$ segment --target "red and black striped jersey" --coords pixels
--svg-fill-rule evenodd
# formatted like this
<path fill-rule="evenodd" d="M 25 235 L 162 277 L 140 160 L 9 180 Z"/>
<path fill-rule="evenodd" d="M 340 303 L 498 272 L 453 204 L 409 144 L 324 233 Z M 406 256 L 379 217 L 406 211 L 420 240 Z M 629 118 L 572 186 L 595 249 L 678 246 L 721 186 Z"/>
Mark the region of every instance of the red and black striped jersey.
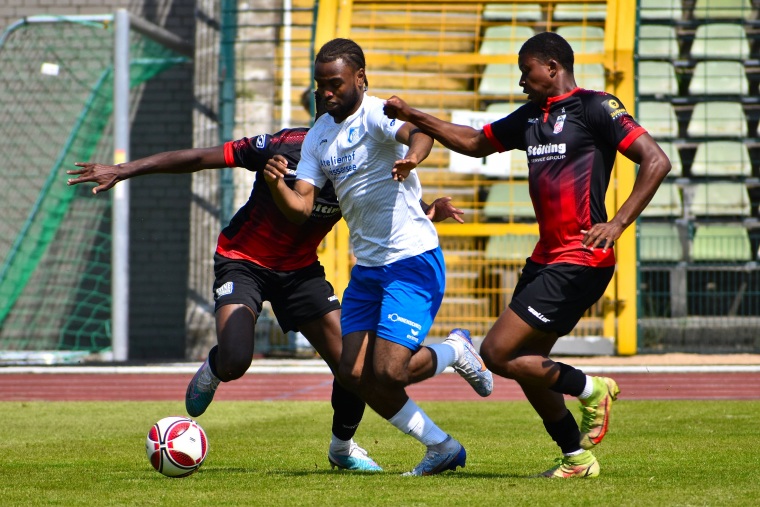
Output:
<path fill-rule="evenodd" d="M 251 138 L 244 138 L 224 144 L 225 163 L 230 167 L 242 167 L 257 173 L 249 200 L 235 215 L 219 235 L 216 252 L 227 258 L 248 260 L 266 268 L 279 271 L 291 271 L 305 267 L 317 261 L 317 248 L 326 235 L 341 218 L 340 210 L 332 184 L 328 182 L 318 193 L 311 216 L 304 224 L 294 224 L 278 208 L 266 183 L 262 171 L 269 159 L 278 153 L 286 158 L 291 173 L 285 177 L 286 184 L 293 189 L 296 179 L 295 172 L 300 156 L 301 147 L 308 128 L 283 129 L 274 135 L 264 134 Z"/>
<path fill-rule="evenodd" d="M 581 230 L 589 230 L 593 224 L 607 222 L 605 197 L 617 151 L 624 152 L 638 137 L 646 132 L 632 117 L 616 97 L 607 93 L 577 88 L 567 94 L 549 98 L 543 107 L 529 102 L 510 115 L 484 127 L 484 133 L 494 147 L 501 151 L 516 149 L 527 151 L 529 169 L 529 187 L 541 237 L 530 258 L 540 264 L 565 263 L 592 266 L 610 266 L 615 264 L 614 249 L 610 248 L 604 254 L 600 248 L 592 250 L 583 247 Z"/>

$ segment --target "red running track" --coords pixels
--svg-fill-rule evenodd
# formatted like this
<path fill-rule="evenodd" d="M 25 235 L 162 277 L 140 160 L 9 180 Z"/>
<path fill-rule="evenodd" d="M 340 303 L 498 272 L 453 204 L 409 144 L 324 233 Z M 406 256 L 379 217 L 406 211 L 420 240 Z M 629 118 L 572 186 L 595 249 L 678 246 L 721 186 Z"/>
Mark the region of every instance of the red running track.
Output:
<path fill-rule="evenodd" d="M 120 401 L 124 400 L 145 401 L 182 400 L 192 374 L 46 374 L 0 374 L 0 401 Z M 616 379 L 621 389 L 621 398 L 627 400 L 760 400 L 760 372 L 739 373 L 622 373 L 609 375 Z M 249 374 L 240 379 L 221 386 L 214 400 L 275 400 L 326 401 L 330 399 L 332 377 L 327 374 Z M 447 373 L 408 388 L 409 395 L 417 401 L 465 401 L 482 399 L 456 374 Z M 487 400 L 525 400 L 524 396 L 513 381 L 497 377 L 493 393 Z"/>

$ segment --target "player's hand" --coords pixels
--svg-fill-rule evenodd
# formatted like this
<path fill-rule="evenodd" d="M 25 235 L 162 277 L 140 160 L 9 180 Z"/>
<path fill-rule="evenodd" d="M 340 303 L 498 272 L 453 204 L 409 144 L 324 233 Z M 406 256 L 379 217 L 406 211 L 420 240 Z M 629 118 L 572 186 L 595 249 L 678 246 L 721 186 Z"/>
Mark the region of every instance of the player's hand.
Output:
<path fill-rule="evenodd" d="M 584 235 L 582 242 L 583 246 L 591 250 L 601 247 L 605 254 L 607 249 L 613 246 L 614 242 L 620 237 L 624 229 L 621 225 L 612 221 L 605 223 L 598 223 L 594 225 L 588 230 L 580 230 Z"/>
<path fill-rule="evenodd" d="M 276 183 L 279 179 L 283 179 L 289 172 L 287 161 L 284 156 L 278 154 L 268 160 L 263 170 L 264 177 L 267 183 Z"/>
<path fill-rule="evenodd" d="M 408 178 L 411 171 L 418 166 L 415 160 L 409 159 L 401 159 L 396 161 L 395 160 L 392 170 L 392 174 L 393 180 L 401 183 Z"/>
<path fill-rule="evenodd" d="M 460 223 L 465 223 L 461 216 L 465 212 L 451 204 L 452 197 L 445 196 L 435 199 L 428 208 L 426 214 L 429 219 L 434 222 L 444 221 L 444 220 L 451 218 Z"/>
<path fill-rule="evenodd" d="M 96 163 L 84 162 L 75 162 L 74 165 L 81 168 L 76 170 L 67 170 L 67 174 L 72 175 L 78 175 L 78 178 L 71 178 L 67 180 L 67 185 L 74 185 L 87 182 L 94 182 L 98 185 L 92 189 L 93 195 L 110 189 L 118 182 L 123 180 L 119 173 L 119 167 L 115 165 L 105 165 Z"/>
<path fill-rule="evenodd" d="M 400 98 L 394 95 L 385 101 L 383 109 L 384 113 L 388 118 L 397 119 L 404 121 L 408 121 L 409 117 L 409 106 Z"/>

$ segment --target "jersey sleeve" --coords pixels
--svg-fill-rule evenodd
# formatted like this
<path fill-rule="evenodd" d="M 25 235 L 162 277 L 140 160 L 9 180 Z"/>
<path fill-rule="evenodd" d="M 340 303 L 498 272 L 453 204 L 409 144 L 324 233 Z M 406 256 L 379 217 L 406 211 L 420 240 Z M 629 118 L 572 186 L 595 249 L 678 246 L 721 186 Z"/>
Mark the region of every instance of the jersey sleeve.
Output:
<path fill-rule="evenodd" d="M 399 129 L 403 126 L 405 122 L 395 119 L 391 119 L 386 116 L 383 111 L 383 102 L 378 99 L 373 102 L 372 106 L 367 109 L 367 119 L 366 123 L 368 132 L 375 140 L 383 142 L 390 141 L 395 141 L 395 136 Z"/>
<path fill-rule="evenodd" d="M 591 104 L 586 108 L 588 122 L 594 129 L 596 135 L 600 136 L 602 141 L 616 147 L 618 151 L 623 152 L 640 136 L 646 133 L 645 129 L 636 122 L 619 99 L 612 95 L 604 93 L 595 95 Z"/>
<path fill-rule="evenodd" d="M 257 171 L 263 168 L 270 157 L 269 148 L 271 137 L 269 134 L 262 134 L 252 138 L 242 138 L 238 140 L 228 142 L 224 144 L 224 152 L 225 162 L 228 167 L 242 167 L 252 171 Z"/>
<path fill-rule="evenodd" d="M 301 157 L 296 170 L 296 176 L 298 180 L 303 180 L 318 188 L 323 188 L 327 180 L 327 177 L 322 170 L 319 159 L 316 153 L 314 140 L 318 137 L 313 129 L 306 136 L 301 151 Z"/>
<path fill-rule="evenodd" d="M 501 152 L 517 149 L 525 150 L 524 126 L 528 119 L 528 109 L 524 106 L 509 115 L 490 124 L 486 124 L 483 129 L 483 133 L 495 149 Z"/>

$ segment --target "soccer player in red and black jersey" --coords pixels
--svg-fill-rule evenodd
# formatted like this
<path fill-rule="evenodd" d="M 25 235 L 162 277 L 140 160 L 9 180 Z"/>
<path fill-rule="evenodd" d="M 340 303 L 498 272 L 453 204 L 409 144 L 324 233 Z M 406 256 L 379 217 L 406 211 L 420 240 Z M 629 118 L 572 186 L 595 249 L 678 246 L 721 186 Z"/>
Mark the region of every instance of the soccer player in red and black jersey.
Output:
<path fill-rule="evenodd" d="M 77 162 L 79 169 L 66 172 L 78 176 L 67 181 L 71 185 L 87 182 L 96 182 L 93 193 L 109 190 L 119 181 L 138 176 L 156 173 L 180 174 L 227 167 L 243 167 L 256 173 L 256 179 L 249 199 L 219 235 L 215 256 L 214 300 L 218 344 L 211 349 L 208 357 L 189 384 L 186 393 L 186 410 L 195 418 L 206 411 L 220 382 L 227 382 L 242 377 L 251 364 L 254 351 L 254 329 L 264 301 L 268 299 L 283 331 L 300 331 L 335 373 L 342 353 L 342 335 L 340 325 L 340 303 L 318 260 L 317 247 L 341 216 L 332 184 L 324 185 L 316 199 L 311 216 L 304 224 L 297 225 L 286 218 L 278 209 L 262 173 L 267 161 L 277 155 L 283 156 L 292 172 L 286 177 L 287 184 L 293 186 L 302 143 L 308 128 L 296 128 L 229 142 L 217 147 L 166 152 L 117 165 Z M 365 402 L 334 380 L 331 400 L 334 411 L 331 440 L 328 457 L 332 466 L 344 469 L 372 471 L 382 470 L 352 438 L 364 414 Z M 452 206 L 449 197 L 441 197 L 430 204 L 420 203 L 430 219 L 436 221 L 453 218 L 459 222 L 462 211 Z M 318 102 L 317 115 L 325 112 Z"/>
<path fill-rule="evenodd" d="M 574 367 L 549 359 L 549 353 L 559 337 L 569 333 L 589 307 L 600 299 L 613 275 L 615 262 L 613 244 L 637 218 L 670 170 L 670 161 L 654 140 L 633 118 L 617 98 L 604 92 L 581 89 L 576 84 L 573 72 L 574 54 L 568 42 L 554 32 L 544 32 L 527 40 L 519 51 L 520 84 L 530 101 L 508 116 L 480 129 L 448 123 L 411 108 L 397 97 L 390 97 L 384 109 L 389 117 L 409 121 L 453 151 L 476 157 L 514 149 L 527 151 L 530 192 L 540 231 L 539 241 L 524 268 L 509 305 L 494 324 L 481 345 L 481 354 L 488 368 L 499 375 L 516 380 L 543 421 L 546 430 L 563 451 L 560 464 L 541 475 L 548 477 L 593 477 L 599 474 L 599 463 L 590 451 L 606 434 L 611 405 L 619 393 L 618 385 L 610 378 L 588 376 Z M 617 151 L 640 165 L 632 193 L 609 221 L 604 200 Z M 564 403 L 563 394 L 579 397 L 583 416 L 580 429 Z"/>

